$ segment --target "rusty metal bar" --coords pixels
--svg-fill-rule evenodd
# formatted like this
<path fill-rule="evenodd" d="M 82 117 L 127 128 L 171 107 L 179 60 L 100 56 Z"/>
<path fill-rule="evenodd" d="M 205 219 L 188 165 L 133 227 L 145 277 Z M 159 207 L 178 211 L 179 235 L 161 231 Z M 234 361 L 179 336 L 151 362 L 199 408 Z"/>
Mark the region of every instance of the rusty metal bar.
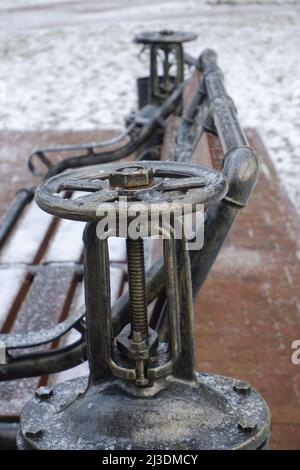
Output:
<path fill-rule="evenodd" d="M 223 172 L 226 176 L 229 184 L 228 191 L 224 199 L 215 206 L 208 209 L 206 216 L 204 234 L 204 249 L 192 253 L 192 273 L 194 296 L 198 292 L 207 276 L 232 226 L 241 208 L 244 207 L 255 185 L 258 174 L 258 163 L 257 156 L 249 145 L 246 137 L 238 121 L 234 104 L 226 93 L 223 81 L 223 76 L 217 65 L 217 54 L 208 48 L 201 54 L 200 61 L 204 76 L 204 81 L 209 101 L 210 108 L 224 154 L 224 163 Z"/>
<path fill-rule="evenodd" d="M 18 433 L 19 427 L 19 421 L 15 420 L 10 420 L 4 421 L 6 420 L 1 420 L 0 425 L 0 450 L 17 450 L 16 441 L 17 431 Z"/>
<path fill-rule="evenodd" d="M 41 351 L 30 354 L 23 354 L 19 357 L 15 357 L 12 361 L 5 365 L 0 365 L 0 381 L 12 380 L 29 377 L 37 377 L 46 374 L 56 373 L 76 366 L 81 363 L 85 362 L 87 358 L 86 351 L 86 340 L 84 335 L 81 339 L 68 346 L 63 347 L 47 351 Z"/>
<path fill-rule="evenodd" d="M 81 146 L 89 152 L 85 155 L 77 156 L 66 158 L 55 165 L 50 166 L 45 176 L 49 177 L 59 173 L 66 169 L 117 161 L 130 155 L 137 151 L 153 134 L 163 123 L 168 116 L 177 109 L 181 97 L 185 88 L 187 82 L 183 82 L 175 89 L 169 97 L 165 99 L 163 103 L 157 108 L 149 123 L 145 124 L 141 129 L 137 129 L 137 135 L 124 145 L 116 149 L 97 153 L 88 146 L 91 144 L 87 144 L 87 147 Z M 44 150 L 39 150 L 30 156 L 28 164 L 31 171 L 34 171 L 33 161 L 32 160 L 34 155 L 43 154 Z M 57 146 L 55 150 L 60 150 Z M 64 147 L 60 148 L 63 152 Z"/>
<path fill-rule="evenodd" d="M 106 323 L 110 317 L 110 304 L 109 263 L 107 241 L 100 241 L 96 234 L 96 229 L 97 223 L 90 223 L 86 225 L 84 233 L 84 276 L 85 290 L 86 320 L 88 335 L 87 341 L 88 347 L 88 356 L 90 368 L 90 383 L 94 384 L 107 375 L 110 371 L 107 360 L 110 355 L 106 348 L 109 343 L 107 336 Z"/>

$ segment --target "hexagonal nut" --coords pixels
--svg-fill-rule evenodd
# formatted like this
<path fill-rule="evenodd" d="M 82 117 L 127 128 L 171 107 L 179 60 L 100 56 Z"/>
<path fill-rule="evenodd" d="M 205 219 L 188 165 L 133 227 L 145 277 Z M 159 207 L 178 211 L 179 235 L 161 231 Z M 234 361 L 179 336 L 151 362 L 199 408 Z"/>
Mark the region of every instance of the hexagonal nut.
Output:
<path fill-rule="evenodd" d="M 126 167 L 120 168 L 109 175 L 109 183 L 112 188 L 132 189 L 146 187 L 152 185 L 154 176 L 153 169 L 150 167 L 146 168 L 141 166 L 135 165 Z"/>
<path fill-rule="evenodd" d="M 245 418 L 241 418 L 238 423 L 238 428 L 242 431 L 246 433 L 255 431 L 257 427 L 257 423 L 254 419 L 246 417 Z"/>
<path fill-rule="evenodd" d="M 251 387 L 249 383 L 245 381 L 236 381 L 233 386 L 233 390 L 237 393 L 241 395 L 246 395 L 250 393 L 251 391 Z"/>
<path fill-rule="evenodd" d="M 32 427 L 30 428 L 25 430 L 24 433 L 25 437 L 35 440 L 41 438 L 43 435 L 43 431 L 41 428 L 37 427 Z"/>
<path fill-rule="evenodd" d="M 144 339 L 143 341 L 134 343 L 130 338 L 131 328 L 130 323 L 123 328 L 116 340 L 119 351 L 126 356 L 134 360 L 141 360 L 148 359 L 152 352 L 156 349 L 158 342 L 158 333 L 150 328 L 148 330 L 149 337 L 148 335 L 147 343 Z"/>
<path fill-rule="evenodd" d="M 53 391 L 50 387 L 42 386 L 43 387 L 39 387 L 35 392 L 35 396 L 41 400 L 47 400 L 52 397 L 53 393 Z"/>

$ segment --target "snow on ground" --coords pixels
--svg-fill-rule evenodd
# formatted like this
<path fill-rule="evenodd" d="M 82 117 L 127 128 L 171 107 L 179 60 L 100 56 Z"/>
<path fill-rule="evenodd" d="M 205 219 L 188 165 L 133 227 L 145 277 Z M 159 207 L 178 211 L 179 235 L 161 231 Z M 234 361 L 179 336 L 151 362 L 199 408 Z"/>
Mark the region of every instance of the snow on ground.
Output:
<path fill-rule="evenodd" d="M 17 8 L 24 8 L 29 7 L 44 6 L 45 4 L 66 3 L 70 1 L 71 0 L 3 0 L 0 4 L 0 10 L 12 9 Z"/>
<path fill-rule="evenodd" d="M 3 10 L 15 8 L 22 8 L 55 4 L 60 3 L 69 3 L 71 0 L 4 0 L 0 5 L 0 10 Z M 230 4 L 228 5 L 237 4 L 279 4 L 288 3 L 292 4 L 298 2 L 298 0 L 202 0 L 203 3 L 215 5 L 221 5 Z M 100 2 L 101 0 L 96 0 Z M 127 1 L 130 3 L 130 0 Z M 201 2 L 201 0 L 197 1 Z"/>
<path fill-rule="evenodd" d="M 100 1 L 91 0 L 83 1 L 78 0 L 61 2 L 47 0 L 7 0 L 1 3 L 0 30 L 0 129 L 36 130 L 41 129 L 85 129 L 122 126 L 124 116 L 134 108 L 136 100 L 135 78 L 146 70 L 146 65 L 137 59 L 138 47 L 132 43 L 132 36 L 139 31 L 166 28 L 189 30 L 198 32 L 198 40 L 186 46 L 189 52 L 197 54 L 205 47 L 212 47 L 218 52 L 220 64 L 224 71 L 228 90 L 236 102 L 242 124 L 259 128 L 282 179 L 293 201 L 300 213 L 300 62 L 299 58 L 300 42 L 300 1 L 287 2 L 264 0 L 260 5 L 238 0 L 239 5 L 227 5 L 227 0 L 146 1 L 122 0 Z M 8 8 L 27 5 L 43 5 L 42 9 L 5 10 L 4 5 Z"/>

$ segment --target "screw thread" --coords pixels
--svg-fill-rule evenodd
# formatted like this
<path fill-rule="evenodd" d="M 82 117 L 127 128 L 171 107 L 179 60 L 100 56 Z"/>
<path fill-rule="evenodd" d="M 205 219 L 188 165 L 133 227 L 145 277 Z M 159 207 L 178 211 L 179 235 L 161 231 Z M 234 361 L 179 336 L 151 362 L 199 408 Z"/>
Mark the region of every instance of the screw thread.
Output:
<path fill-rule="evenodd" d="M 148 326 L 147 309 L 146 290 L 145 275 L 144 252 L 144 245 L 142 239 L 133 240 L 128 238 L 127 241 L 128 275 L 129 285 L 130 309 L 131 327 L 131 337 L 135 333 L 139 333 L 142 335 L 142 339 L 146 339 L 148 336 Z"/>

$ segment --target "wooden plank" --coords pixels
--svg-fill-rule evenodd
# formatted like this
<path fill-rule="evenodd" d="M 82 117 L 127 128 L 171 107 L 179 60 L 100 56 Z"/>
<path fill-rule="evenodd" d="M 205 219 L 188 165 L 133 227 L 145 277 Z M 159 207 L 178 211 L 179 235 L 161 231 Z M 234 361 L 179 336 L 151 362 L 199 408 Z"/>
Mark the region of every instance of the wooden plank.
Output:
<path fill-rule="evenodd" d="M 12 309 L 17 296 L 24 282 L 26 273 L 27 272 L 26 268 L 18 267 L 8 269 L 6 268 L 0 268 L 0 330 L 2 330 L 3 326 L 6 321 L 10 311 Z"/>
<path fill-rule="evenodd" d="M 22 263 L 29 264 L 35 262 L 40 248 L 47 235 L 51 223 L 53 222 L 54 218 L 40 209 L 33 200 L 19 221 L 15 230 L 4 247 L 0 254 L 0 263 L 7 264 L 18 264 Z"/>
<path fill-rule="evenodd" d="M 57 229 L 49 244 L 49 246 L 42 261 L 47 263 L 52 262 L 72 262 L 77 263 L 82 259 L 83 249 L 82 236 L 85 225 L 85 223 L 76 221 L 66 220 L 61 220 L 58 225 Z M 123 239 L 113 237 L 109 239 L 108 243 L 110 258 L 110 262 L 124 262 L 126 259 L 126 244 L 124 239 Z"/>
<path fill-rule="evenodd" d="M 81 131 L 36 131 L 32 132 L 24 131 L 0 131 L 0 155 L 1 177 L 0 206 L 0 218 L 4 215 L 17 190 L 25 186 L 30 187 L 40 182 L 40 177 L 35 177 L 28 171 L 27 162 L 28 157 L 35 149 L 65 144 L 81 144 L 84 142 L 93 142 L 111 138 L 119 131 L 115 130 L 100 130 Z M 65 157 L 70 156 L 68 152 L 59 152 L 60 159 Z M 58 158 L 53 156 L 56 161 Z"/>
<path fill-rule="evenodd" d="M 89 372 L 88 362 L 86 362 L 75 367 L 59 373 L 52 375 L 49 379 L 49 383 L 54 384 L 82 376 L 87 376 Z M 111 291 L 111 302 L 113 303 L 119 296 L 121 292 L 122 286 L 124 279 L 124 271 L 119 268 L 110 267 Z M 84 291 L 82 283 L 78 286 L 76 294 L 70 310 L 77 308 L 83 304 L 84 304 Z M 75 341 L 80 337 L 79 333 L 74 330 L 65 336 L 65 338 L 61 341 L 61 345 L 66 345 L 71 344 Z"/>
<path fill-rule="evenodd" d="M 43 259 L 43 262 L 49 263 L 50 262 L 71 262 L 78 263 L 82 257 L 83 251 L 82 234 L 86 223 L 64 219 L 60 221 L 56 231 L 50 242 L 47 250 Z"/>
<path fill-rule="evenodd" d="M 198 369 L 210 372 L 215 372 L 247 380 L 261 393 L 268 403 L 272 412 L 271 449 L 292 449 L 299 448 L 300 438 L 300 417 L 298 412 L 300 387 L 300 368 L 291 363 L 292 341 L 300 338 L 300 314 L 299 291 L 300 267 L 298 258 L 300 233 L 299 218 L 279 180 L 265 148 L 257 132 L 249 128 L 247 133 L 250 143 L 259 155 L 261 169 L 256 187 L 246 207 L 241 212 L 220 254 L 199 295 L 195 305 L 196 321 L 196 356 Z M 220 149 L 217 139 L 210 136 L 210 147 L 217 157 Z"/>
<path fill-rule="evenodd" d="M 15 320 L 12 330 L 16 332 L 36 330 L 55 325 L 63 316 L 67 307 L 67 303 L 70 302 L 70 295 L 72 287 L 72 282 L 74 278 L 74 271 L 73 267 L 45 266 L 40 268 L 34 279 L 32 284 Z M 31 397 L 39 383 L 39 378 L 32 378 L 0 383 L 0 416 L 18 416 L 26 401 Z"/>

